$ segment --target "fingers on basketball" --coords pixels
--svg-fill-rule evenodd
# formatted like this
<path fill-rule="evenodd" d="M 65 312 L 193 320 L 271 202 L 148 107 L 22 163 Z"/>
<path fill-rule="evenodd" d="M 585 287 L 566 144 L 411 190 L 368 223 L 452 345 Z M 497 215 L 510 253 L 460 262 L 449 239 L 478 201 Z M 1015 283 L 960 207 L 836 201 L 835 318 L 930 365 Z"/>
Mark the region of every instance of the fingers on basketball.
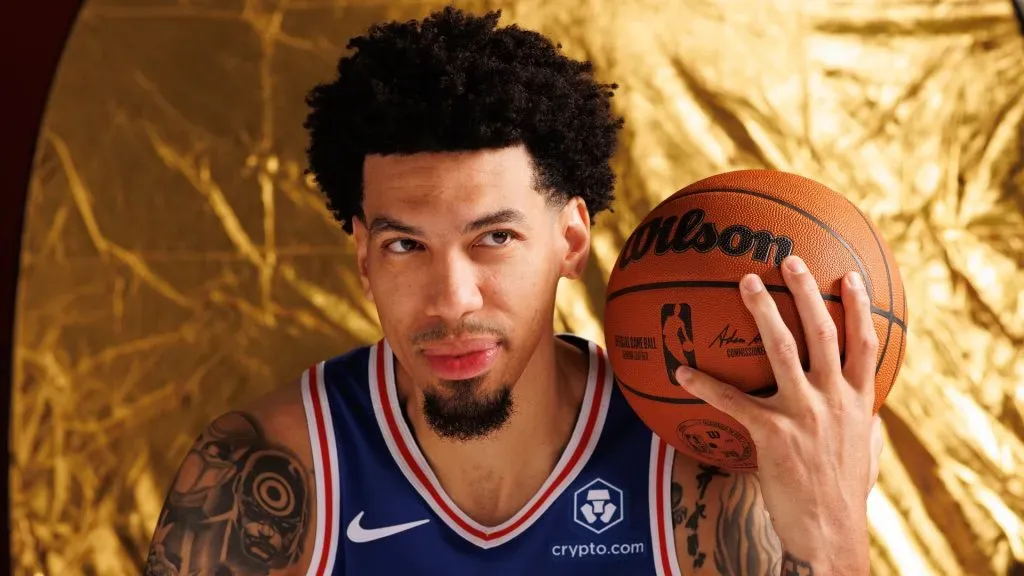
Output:
<path fill-rule="evenodd" d="M 825 307 L 835 325 L 841 366 L 853 366 L 846 354 L 857 354 L 858 347 L 845 348 L 855 328 L 860 339 L 873 329 L 879 343 L 873 359 L 867 359 L 861 380 L 874 389 L 872 408 L 876 413 L 887 396 L 902 364 L 906 338 L 906 305 L 899 271 L 889 249 L 871 221 L 843 196 L 808 178 L 772 170 L 741 170 L 712 176 L 684 188 L 655 207 L 627 239 L 609 279 L 604 324 L 609 357 L 620 388 L 634 410 L 651 429 L 672 446 L 698 460 L 730 470 L 756 470 L 756 454 L 749 431 L 735 417 L 675 384 L 674 369 L 682 362 L 759 399 L 776 394 L 778 380 L 768 355 L 770 344 L 744 304 L 737 282 L 746 274 L 757 274 L 790 333 L 803 371 L 811 368 L 804 327 L 780 267 L 783 256 L 796 253 L 805 261 Z M 843 276 L 850 271 L 860 271 L 866 283 L 869 313 L 858 326 L 848 328 L 844 312 Z M 665 341 L 663 326 L 673 321 L 687 343 L 678 359 L 679 348 Z M 718 404 L 746 406 L 727 395 Z"/>

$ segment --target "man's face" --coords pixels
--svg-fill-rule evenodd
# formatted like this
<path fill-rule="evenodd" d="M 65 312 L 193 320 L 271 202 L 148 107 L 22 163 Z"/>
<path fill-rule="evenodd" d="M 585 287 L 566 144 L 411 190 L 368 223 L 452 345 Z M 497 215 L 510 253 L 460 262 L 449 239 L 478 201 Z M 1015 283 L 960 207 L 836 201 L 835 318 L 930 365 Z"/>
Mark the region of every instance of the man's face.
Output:
<path fill-rule="evenodd" d="M 560 277 L 577 277 L 585 264 L 589 248 L 589 220 L 584 202 L 574 199 L 564 206 L 553 206 L 536 188 L 532 162 L 524 146 L 458 153 L 425 153 L 401 156 L 367 156 L 364 166 L 364 221 L 355 221 L 359 266 L 367 294 L 375 302 L 383 330 L 405 374 L 422 393 L 425 418 L 439 434 L 460 440 L 481 437 L 501 427 L 512 411 L 511 392 L 544 335 L 551 335 L 556 287 Z"/>

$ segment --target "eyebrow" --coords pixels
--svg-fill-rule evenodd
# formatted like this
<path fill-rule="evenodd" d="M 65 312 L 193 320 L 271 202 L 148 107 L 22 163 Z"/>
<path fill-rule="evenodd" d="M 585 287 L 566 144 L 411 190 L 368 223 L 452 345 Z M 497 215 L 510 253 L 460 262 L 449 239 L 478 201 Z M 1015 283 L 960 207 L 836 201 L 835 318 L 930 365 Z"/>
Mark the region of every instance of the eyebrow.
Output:
<path fill-rule="evenodd" d="M 468 233 L 492 226 L 503 224 L 523 223 L 526 219 L 525 213 L 512 208 L 506 208 L 485 215 L 470 222 L 463 228 L 463 233 Z M 413 236 L 423 236 L 424 234 L 422 230 L 390 216 L 383 215 L 374 218 L 368 228 L 371 237 L 386 231 L 396 232 Z"/>
<path fill-rule="evenodd" d="M 419 229 L 404 223 L 397 219 L 386 216 L 378 216 L 372 220 L 368 228 L 370 237 L 372 237 L 383 232 L 390 231 L 416 236 L 421 236 L 423 232 Z"/>

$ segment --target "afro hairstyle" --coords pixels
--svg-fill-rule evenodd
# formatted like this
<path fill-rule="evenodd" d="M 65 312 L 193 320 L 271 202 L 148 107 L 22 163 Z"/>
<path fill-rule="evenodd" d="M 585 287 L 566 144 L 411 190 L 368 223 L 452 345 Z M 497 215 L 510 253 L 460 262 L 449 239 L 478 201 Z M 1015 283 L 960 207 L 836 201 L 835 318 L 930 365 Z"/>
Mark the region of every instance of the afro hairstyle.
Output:
<path fill-rule="evenodd" d="M 309 134 L 308 171 L 327 198 L 327 205 L 346 232 L 352 233 L 353 218 L 363 219 L 363 163 L 366 155 L 411 154 L 421 152 L 456 152 L 524 145 L 533 160 L 536 187 L 554 203 L 579 196 L 587 205 L 591 218 L 612 205 L 615 177 L 610 164 L 623 120 L 613 114 L 610 100 L 617 85 L 596 82 L 591 62 L 571 59 L 560 52 L 562 47 L 541 34 L 512 25 L 499 29 L 500 10 L 476 16 L 449 6 L 420 20 L 374 24 L 365 35 L 353 37 L 345 48 L 353 51 L 339 60 L 335 80 L 312 87 L 305 100 L 310 109 L 304 125 Z"/>

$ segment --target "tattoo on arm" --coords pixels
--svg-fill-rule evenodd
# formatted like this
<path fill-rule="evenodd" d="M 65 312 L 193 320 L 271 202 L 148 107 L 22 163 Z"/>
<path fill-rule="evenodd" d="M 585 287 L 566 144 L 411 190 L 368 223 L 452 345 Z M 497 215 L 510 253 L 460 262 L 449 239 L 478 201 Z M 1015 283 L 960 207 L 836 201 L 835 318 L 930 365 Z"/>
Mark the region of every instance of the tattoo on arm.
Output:
<path fill-rule="evenodd" d="M 715 566 L 722 576 L 752 576 L 757 575 L 778 576 L 783 565 L 781 546 L 763 502 L 757 480 L 749 474 L 737 474 L 732 476 L 728 489 L 723 489 L 720 495 L 720 506 L 716 529 L 716 548 L 714 554 Z M 810 572 L 784 572 L 784 576 L 810 576 Z"/>
<path fill-rule="evenodd" d="M 782 576 L 814 576 L 813 568 L 810 563 L 796 558 L 787 552 L 782 556 Z"/>
<path fill-rule="evenodd" d="M 308 479 L 312 476 L 290 450 L 267 440 L 260 426 L 250 414 L 232 411 L 209 424 L 187 454 L 170 489 L 157 525 L 145 569 L 145 576 L 267 576 L 271 570 L 287 569 L 299 560 L 311 513 Z"/>
<path fill-rule="evenodd" d="M 682 506 L 682 486 L 676 482 L 671 482 L 671 497 L 671 513 L 673 526 L 676 527 L 682 524 L 686 518 L 686 508 Z"/>
<path fill-rule="evenodd" d="M 697 499 L 691 511 L 683 505 L 683 499 L 682 486 L 676 482 L 671 483 L 671 510 L 674 529 L 679 530 L 681 526 L 686 535 L 686 553 L 691 558 L 693 569 L 702 568 L 707 561 L 708 557 L 706 552 L 702 550 L 699 535 L 700 522 L 707 519 L 707 506 L 705 498 L 708 487 L 716 477 L 729 478 L 729 474 L 716 467 L 700 464 L 700 471 L 697 475 Z"/>

